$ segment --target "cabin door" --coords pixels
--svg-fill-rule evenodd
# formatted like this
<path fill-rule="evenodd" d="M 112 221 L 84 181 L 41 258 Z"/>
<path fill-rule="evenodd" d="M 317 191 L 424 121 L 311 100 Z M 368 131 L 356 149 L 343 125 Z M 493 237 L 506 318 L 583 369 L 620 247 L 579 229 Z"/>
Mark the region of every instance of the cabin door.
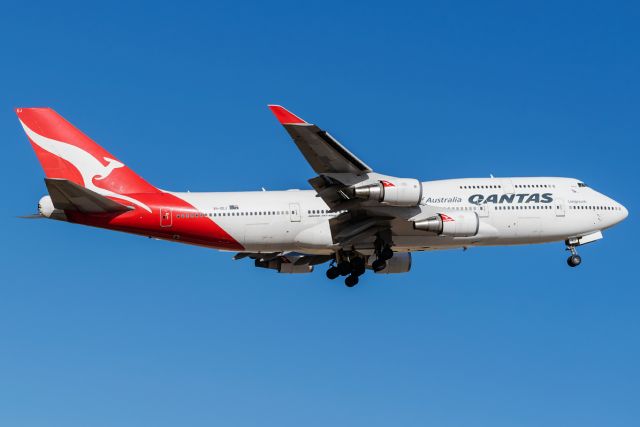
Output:
<path fill-rule="evenodd" d="M 171 227 L 172 225 L 172 210 L 167 208 L 161 208 L 160 211 L 160 226 L 163 227 Z"/>
<path fill-rule="evenodd" d="M 301 215 L 300 208 L 298 203 L 291 203 L 290 205 L 289 203 L 290 217 L 290 221 L 293 222 L 300 222 L 301 220 Z"/>
<path fill-rule="evenodd" d="M 564 217 L 565 215 L 565 208 L 564 199 L 558 198 L 553 202 L 554 204 L 555 212 L 557 217 Z"/>

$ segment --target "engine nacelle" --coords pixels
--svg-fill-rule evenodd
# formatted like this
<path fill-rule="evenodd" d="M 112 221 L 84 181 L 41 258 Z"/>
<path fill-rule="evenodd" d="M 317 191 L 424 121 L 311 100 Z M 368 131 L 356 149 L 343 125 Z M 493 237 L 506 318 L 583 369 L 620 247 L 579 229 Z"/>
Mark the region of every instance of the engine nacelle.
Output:
<path fill-rule="evenodd" d="M 479 225 L 479 219 L 477 213 L 473 212 L 459 212 L 461 213 L 438 214 L 436 216 L 413 222 L 414 229 L 432 232 L 440 235 L 454 237 L 469 237 L 474 236 L 478 233 Z"/>
<path fill-rule="evenodd" d="M 410 271 L 412 258 L 411 257 L 411 253 L 407 252 L 395 252 L 392 258 L 386 261 L 386 266 L 383 270 L 375 272 L 377 274 L 390 274 L 405 273 Z"/>
<path fill-rule="evenodd" d="M 353 196 L 360 199 L 377 201 L 386 204 L 394 206 L 415 206 L 419 205 L 422 195 L 422 183 L 415 179 L 401 178 L 390 178 L 387 180 L 381 180 L 377 183 L 359 187 L 355 187 L 351 189 Z"/>

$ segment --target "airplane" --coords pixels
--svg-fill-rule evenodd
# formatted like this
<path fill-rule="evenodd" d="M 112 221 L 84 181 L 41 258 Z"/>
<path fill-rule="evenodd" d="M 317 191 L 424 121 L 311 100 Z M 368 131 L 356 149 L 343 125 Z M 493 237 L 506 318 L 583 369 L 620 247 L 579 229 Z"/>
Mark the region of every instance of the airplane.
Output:
<path fill-rule="evenodd" d="M 594 190 L 578 179 L 551 177 L 467 178 L 428 181 L 390 176 L 376 172 L 323 129 L 302 119 L 278 104 L 268 106 L 288 133 L 317 176 L 308 180 L 313 190 L 222 192 L 173 192 L 153 186 L 50 108 L 16 108 L 17 116 L 44 170 L 48 194 L 39 200 L 37 218 L 46 218 L 141 235 L 153 238 L 235 252 L 234 259 L 252 258 L 256 267 L 292 274 L 313 272 L 314 266 L 330 263 L 325 275 L 331 280 L 343 276 L 346 287 L 354 287 L 367 269 L 379 274 L 407 273 L 411 270 L 412 252 L 485 246 L 533 244 L 563 241 L 570 254 L 566 263 L 574 268 L 582 262 L 576 248 L 603 238 L 602 232 L 628 217 L 628 210 L 616 201 Z"/>

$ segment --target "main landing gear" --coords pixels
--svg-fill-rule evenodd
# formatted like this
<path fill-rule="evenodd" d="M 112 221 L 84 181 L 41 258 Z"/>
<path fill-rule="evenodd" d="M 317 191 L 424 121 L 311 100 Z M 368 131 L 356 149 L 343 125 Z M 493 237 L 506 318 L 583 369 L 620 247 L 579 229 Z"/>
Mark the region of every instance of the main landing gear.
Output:
<path fill-rule="evenodd" d="M 348 287 L 353 287 L 358 284 L 360 276 L 364 274 L 366 270 L 366 257 L 361 255 L 356 252 L 347 252 L 339 251 L 336 255 L 336 259 L 332 261 L 330 267 L 326 273 L 328 279 L 333 280 L 341 276 L 345 277 L 344 283 Z M 376 257 L 371 266 L 375 273 L 384 270 L 387 266 L 387 261 L 394 257 L 394 253 L 390 246 L 380 239 L 377 239 L 375 243 L 375 255 L 370 255 Z"/>
<path fill-rule="evenodd" d="M 393 252 L 389 246 L 386 245 L 380 249 L 377 253 L 377 258 L 372 264 L 372 268 L 374 272 L 378 272 L 384 270 L 387 265 L 386 261 L 387 261 L 393 257 Z"/>
<path fill-rule="evenodd" d="M 581 258 L 577 253 L 575 245 L 567 243 L 567 248 L 571 253 L 567 260 L 567 264 L 571 267 L 576 267 L 581 264 Z"/>
<path fill-rule="evenodd" d="M 372 264 L 372 268 L 375 272 L 379 272 L 385 269 L 387 265 L 386 261 L 390 260 L 393 256 L 393 252 L 391 248 L 382 238 L 378 237 L 375 242 L 375 251 L 377 258 Z"/>
<path fill-rule="evenodd" d="M 353 257 L 349 259 L 344 258 L 339 262 L 328 269 L 326 273 L 327 278 L 333 280 L 340 276 L 346 276 L 345 281 L 345 285 L 348 287 L 352 287 L 358 284 L 360 276 L 365 273 L 365 260 L 361 257 Z"/>

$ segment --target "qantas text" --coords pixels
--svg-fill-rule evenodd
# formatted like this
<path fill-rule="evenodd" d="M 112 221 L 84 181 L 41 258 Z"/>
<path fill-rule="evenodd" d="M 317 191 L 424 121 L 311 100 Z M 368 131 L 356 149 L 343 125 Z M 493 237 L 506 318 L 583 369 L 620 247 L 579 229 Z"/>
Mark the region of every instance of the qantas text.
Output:
<path fill-rule="evenodd" d="M 475 194 L 469 197 L 468 202 L 477 205 L 491 203 L 533 203 L 549 203 L 553 202 L 552 193 L 521 193 L 519 194 L 492 194 L 487 196 L 480 194 Z"/>

